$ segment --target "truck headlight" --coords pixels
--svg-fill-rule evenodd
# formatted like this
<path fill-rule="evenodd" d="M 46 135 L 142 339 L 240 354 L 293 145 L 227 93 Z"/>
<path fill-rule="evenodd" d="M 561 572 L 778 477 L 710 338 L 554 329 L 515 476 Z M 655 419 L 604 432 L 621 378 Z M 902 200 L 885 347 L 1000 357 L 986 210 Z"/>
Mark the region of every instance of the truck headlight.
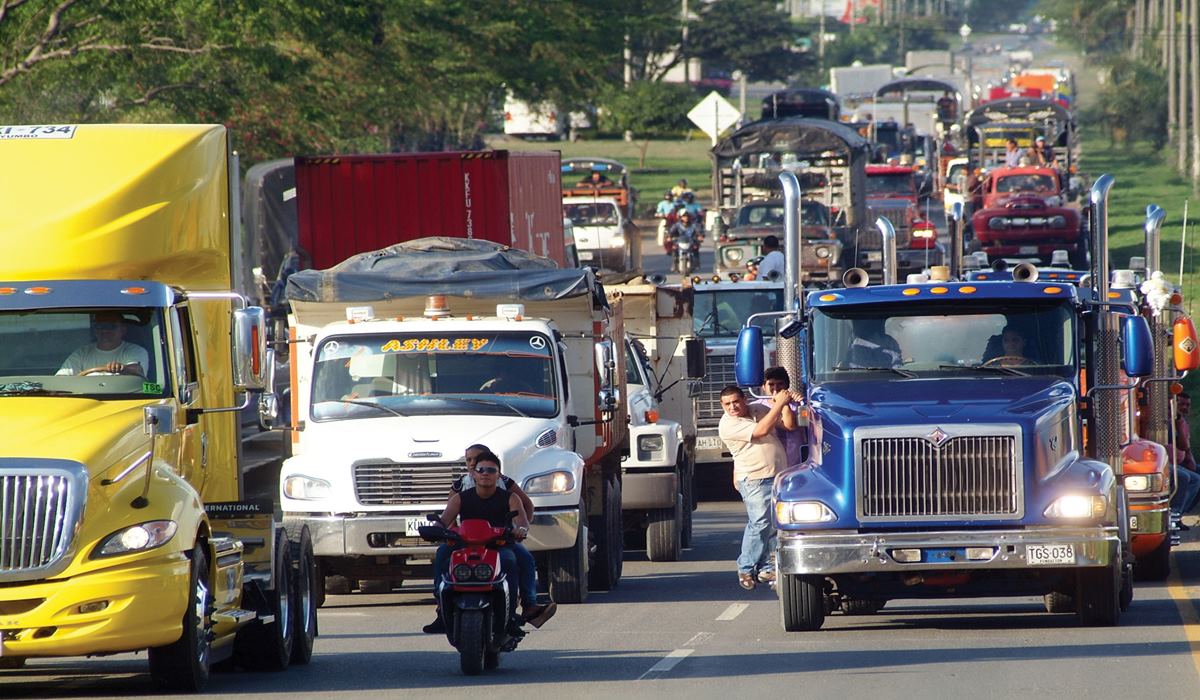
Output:
<path fill-rule="evenodd" d="M 836 521 L 836 515 L 829 507 L 819 501 L 803 501 L 799 502 L 776 502 L 776 519 L 781 524 L 793 524 L 827 522 Z"/>
<path fill-rule="evenodd" d="M 284 493 L 288 498 L 298 500 L 317 500 L 326 498 L 331 495 L 331 483 L 325 480 L 309 477 L 302 475 L 294 475 L 286 478 L 283 487 Z"/>
<path fill-rule="evenodd" d="M 538 494 L 559 494 L 571 492 L 575 487 L 575 477 L 570 471 L 556 471 L 550 473 L 532 477 L 525 482 L 523 488 L 526 493 L 531 495 Z"/>
<path fill-rule="evenodd" d="M 814 250 L 815 256 L 819 259 L 825 259 L 830 257 L 830 251 L 828 247 L 824 246 L 817 246 Z"/>
<path fill-rule="evenodd" d="M 1124 485 L 1126 490 L 1130 492 L 1152 492 L 1162 490 L 1162 484 L 1163 478 L 1161 474 L 1132 474 L 1124 476 Z"/>
<path fill-rule="evenodd" d="M 102 540 L 93 552 L 92 557 L 96 558 L 121 555 L 153 549 L 169 542 L 177 530 L 177 524 L 170 520 L 159 520 L 144 523 L 125 528 L 111 534 Z"/>
<path fill-rule="evenodd" d="M 625 245 L 625 240 L 624 236 L 617 235 L 610 238 L 609 242 L 609 246 L 614 248 L 621 247 Z"/>
<path fill-rule="evenodd" d="M 1049 218 L 1048 221 L 1048 226 L 1051 228 L 1062 228 L 1066 226 L 1066 220 L 1065 216 L 1060 215 L 1056 215 Z"/>
<path fill-rule="evenodd" d="M 988 229 L 995 230 L 1004 230 L 1009 228 L 1009 223 L 1007 218 L 1003 217 L 992 217 L 988 219 L 987 225 Z"/>
<path fill-rule="evenodd" d="M 1107 511 L 1107 500 L 1105 496 L 1095 495 L 1067 495 L 1056 499 L 1044 512 L 1045 517 L 1064 519 L 1088 519 L 1100 517 Z"/>
<path fill-rule="evenodd" d="M 664 449 L 664 439 L 662 435 L 643 435 L 638 437 L 637 444 L 638 460 L 646 460 L 650 459 L 657 454 L 661 454 Z"/>
<path fill-rule="evenodd" d="M 741 262 L 744 257 L 744 252 L 742 248 L 736 247 L 722 249 L 723 255 L 728 262 L 735 264 Z"/>

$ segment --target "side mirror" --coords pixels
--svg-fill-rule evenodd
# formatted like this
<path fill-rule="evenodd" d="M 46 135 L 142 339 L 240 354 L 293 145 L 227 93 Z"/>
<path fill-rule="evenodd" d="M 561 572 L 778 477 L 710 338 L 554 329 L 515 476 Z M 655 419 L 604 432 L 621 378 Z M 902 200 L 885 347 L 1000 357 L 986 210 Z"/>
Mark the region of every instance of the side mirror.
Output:
<path fill-rule="evenodd" d="M 1142 377 L 1150 375 L 1153 371 L 1153 346 L 1152 335 L 1147 320 L 1141 316 L 1125 316 L 1122 323 L 1123 367 L 1126 374 L 1131 377 Z"/>
<path fill-rule="evenodd" d="M 611 339 L 605 339 L 595 343 L 594 348 L 596 366 L 599 378 L 599 385 L 602 390 L 612 388 L 614 383 L 613 376 L 615 365 L 613 344 Z"/>
<path fill-rule="evenodd" d="M 707 373 L 706 362 L 707 358 L 706 341 L 702 338 L 689 338 L 685 340 L 686 372 L 688 379 L 701 379 L 705 377 Z"/>
<path fill-rule="evenodd" d="M 764 380 L 763 342 L 762 329 L 757 326 L 749 326 L 742 329 L 739 333 L 735 351 L 735 378 L 738 385 L 744 387 L 758 387 L 762 385 Z"/>
<path fill-rule="evenodd" d="M 963 202 L 955 202 L 952 208 L 952 219 L 957 222 L 962 221 L 963 215 Z"/>
<path fill-rule="evenodd" d="M 1198 341 L 1195 327 L 1190 318 L 1181 316 L 1173 324 L 1172 342 L 1174 359 L 1176 370 L 1180 372 L 1190 371 L 1200 368 L 1200 341 Z"/>
<path fill-rule="evenodd" d="M 233 375 L 234 391 L 237 393 L 268 388 L 266 381 L 268 360 L 267 356 L 265 311 L 260 307 L 251 307 L 234 310 L 232 327 L 233 353 Z"/>

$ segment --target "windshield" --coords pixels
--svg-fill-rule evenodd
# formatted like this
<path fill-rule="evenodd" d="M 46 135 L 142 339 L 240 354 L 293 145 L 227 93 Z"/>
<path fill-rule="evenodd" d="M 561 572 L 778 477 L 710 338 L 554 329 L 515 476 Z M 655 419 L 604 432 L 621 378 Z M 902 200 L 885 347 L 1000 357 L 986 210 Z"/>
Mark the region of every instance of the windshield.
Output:
<path fill-rule="evenodd" d="M 780 204 L 764 204 L 743 206 L 738 213 L 737 226 L 783 226 L 785 210 L 784 205 Z M 820 202 L 804 201 L 801 209 L 802 225 L 828 226 L 828 209 Z"/>
<path fill-rule="evenodd" d="M 867 195 L 894 194 L 900 194 L 906 196 L 915 196 L 915 191 L 912 173 L 902 174 L 871 174 L 866 178 L 867 190 Z"/>
<path fill-rule="evenodd" d="M 878 378 L 871 370 L 888 369 L 899 375 L 941 376 L 977 373 L 982 377 L 1051 374 L 1072 378 L 1074 371 L 1072 316 L 1067 306 L 1026 303 L 1008 299 L 1005 303 L 865 306 L 817 309 L 814 314 L 813 345 L 816 382 Z"/>
<path fill-rule="evenodd" d="M 483 414 L 549 418 L 558 414 L 556 383 L 550 339 L 536 332 L 507 332 L 363 335 L 327 338 L 317 349 L 312 392 L 312 418 L 317 421 L 402 415 Z"/>
<path fill-rule="evenodd" d="M 950 166 L 948 172 L 946 179 L 949 182 L 960 188 L 965 188 L 967 183 L 969 172 L 965 164 L 959 163 Z"/>
<path fill-rule="evenodd" d="M 161 312 L 156 309 L 72 309 L 62 310 L 13 311 L 0 313 L 0 397 L 25 395 L 82 396 L 103 399 L 157 397 L 169 396 L 169 380 L 165 358 L 166 345 Z"/>
<path fill-rule="evenodd" d="M 697 289 L 695 293 L 693 312 L 694 334 L 699 337 L 735 337 L 748 317 L 757 313 L 783 310 L 783 289 L 761 289 L 725 290 L 707 292 Z M 754 325 L 762 327 L 765 335 L 774 335 L 775 319 L 770 317 L 755 319 Z"/>
<path fill-rule="evenodd" d="M 1008 176 L 998 179 L 996 186 L 996 191 L 1006 193 L 1020 192 L 1043 193 L 1051 193 L 1057 191 L 1057 184 L 1054 177 L 1048 175 L 1029 174 Z"/>
<path fill-rule="evenodd" d="M 570 219 L 573 225 L 580 226 L 615 225 L 619 223 L 617 208 L 610 202 L 594 202 L 592 203 L 572 203 L 564 204 L 564 216 Z"/>

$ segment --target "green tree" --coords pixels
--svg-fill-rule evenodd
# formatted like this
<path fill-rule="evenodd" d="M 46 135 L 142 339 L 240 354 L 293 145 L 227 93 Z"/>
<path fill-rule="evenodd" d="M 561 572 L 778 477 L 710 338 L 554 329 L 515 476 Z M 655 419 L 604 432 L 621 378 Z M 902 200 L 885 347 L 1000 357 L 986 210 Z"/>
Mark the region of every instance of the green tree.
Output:
<path fill-rule="evenodd" d="M 1162 148 L 1167 139 L 1167 88 L 1163 73 L 1154 66 L 1143 61 L 1134 61 L 1123 55 L 1115 58 L 1109 65 L 1107 77 L 1100 91 L 1098 110 L 1112 143 L 1127 146 L 1138 140 L 1148 140 L 1156 150 Z"/>
<path fill-rule="evenodd" d="M 716 66 L 741 71 L 751 79 L 765 81 L 784 81 L 803 68 L 810 60 L 795 48 L 800 32 L 791 22 L 789 15 L 773 0 L 715 0 L 702 5 L 698 20 L 690 27 L 688 53 Z"/>
<path fill-rule="evenodd" d="M 619 133 L 629 132 L 641 140 L 639 166 L 644 168 L 651 137 L 673 135 L 690 128 L 686 113 L 695 100 L 695 93 L 689 88 L 679 84 L 648 81 L 635 81 L 626 88 L 612 85 L 601 94 L 600 125 L 601 130 Z"/>

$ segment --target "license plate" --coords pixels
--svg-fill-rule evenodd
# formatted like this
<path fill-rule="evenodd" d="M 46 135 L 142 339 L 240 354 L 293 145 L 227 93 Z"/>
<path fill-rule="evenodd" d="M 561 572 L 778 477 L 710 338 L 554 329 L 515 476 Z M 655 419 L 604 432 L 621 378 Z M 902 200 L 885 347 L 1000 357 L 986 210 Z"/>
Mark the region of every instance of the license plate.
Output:
<path fill-rule="evenodd" d="M 706 436 L 702 437 L 698 437 L 696 444 L 697 449 L 712 450 L 720 450 L 724 448 L 724 446 L 720 438 L 715 436 Z"/>
<path fill-rule="evenodd" d="M 1026 547 L 1027 562 L 1031 565 L 1042 565 L 1075 564 L 1076 560 L 1075 548 L 1073 544 L 1063 545 L 1030 545 Z"/>
<path fill-rule="evenodd" d="M 431 523 L 424 518 L 418 517 L 411 517 L 406 518 L 405 529 L 406 536 L 419 536 L 419 528 Z"/>
<path fill-rule="evenodd" d="M 1024 255 L 1038 255 L 1038 246 L 1019 246 L 1019 254 Z"/>
<path fill-rule="evenodd" d="M 882 251 L 866 251 L 864 254 L 866 262 L 880 262 L 882 259 Z"/>

